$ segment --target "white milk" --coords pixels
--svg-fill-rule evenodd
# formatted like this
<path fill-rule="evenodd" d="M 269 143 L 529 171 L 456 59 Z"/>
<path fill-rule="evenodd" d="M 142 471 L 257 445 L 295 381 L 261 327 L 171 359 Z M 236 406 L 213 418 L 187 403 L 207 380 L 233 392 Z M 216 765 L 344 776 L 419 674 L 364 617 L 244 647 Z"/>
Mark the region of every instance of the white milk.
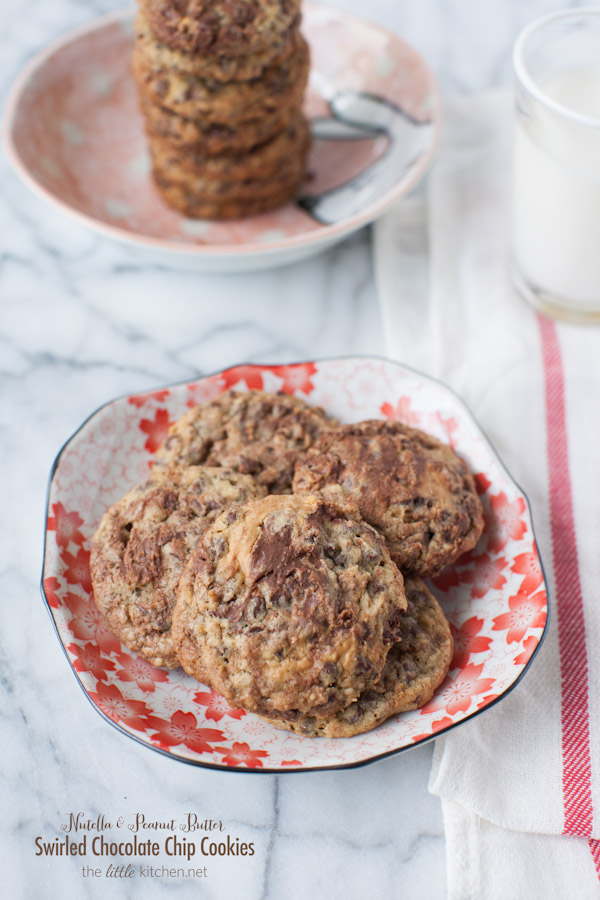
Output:
<path fill-rule="evenodd" d="M 583 311 L 600 308 L 600 67 L 587 67 L 560 72 L 540 82 L 539 87 L 545 94 L 571 110 L 598 119 L 598 128 L 574 123 L 536 102 L 529 117 L 519 116 L 515 144 L 514 229 L 514 253 L 521 272 L 533 287 L 559 298 L 563 304 Z"/>

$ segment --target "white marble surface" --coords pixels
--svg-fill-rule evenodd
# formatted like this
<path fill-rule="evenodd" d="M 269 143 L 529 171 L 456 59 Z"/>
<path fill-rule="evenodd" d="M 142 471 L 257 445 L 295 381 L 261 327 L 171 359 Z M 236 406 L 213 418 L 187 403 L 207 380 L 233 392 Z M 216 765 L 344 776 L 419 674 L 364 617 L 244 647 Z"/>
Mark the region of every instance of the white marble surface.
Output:
<path fill-rule="evenodd" d="M 369 232 L 365 230 L 326 254 L 290 268 L 247 276 L 206 277 L 142 263 L 129 250 L 86 232 L 45 206 L 19 184 L 4 158 L 0 159 L 0 481 L 3 513 L 0 545 L 2 764 L 0 775 L 0 848 L 3 894 L 14 898 L 202 896 L 214 900 L 302 900 L 308 898 L 418 897 L 433 900 L 446 896 L 443 827 L 438 801 L 427 794 L 430 746 L 356 771 L 280 776 L 216 773 L 184 766 L 138 746 L 104 724 L 78 690 L 38 594 L 45 493 L 50 464 L 62 443 L 93 409 L 113 396 L 183 379 L 242 361 L 284 361 L 352 353 L 386 352 L 372 276 Z M 150 819 L 181 819 L 189 811 L 222 820 L 229 833 L 256 842 L 257 853 L 250 859 L 209 862 L 203 883 L 160 879 L 130 881 L 83 878 L 79 859 L 35 857 L 34 837 L 55 838 L 69 811 L 115 818 L 141 811 Z M 520 27 L 536 14 L 558 7 L 543 0 L 371 0 L 369 16 L 398 30 L 428 58 L 447 92 L 477 90 L 510 80 L 510 45 Z M 121 4 L 112 0 L 2 0 L 0 91 L 3 99 L 20 68 L 33 53 L 64 30 Z M 365 14 L 365 4 L 356 0 L 339 0 L 334 4 Z"/>

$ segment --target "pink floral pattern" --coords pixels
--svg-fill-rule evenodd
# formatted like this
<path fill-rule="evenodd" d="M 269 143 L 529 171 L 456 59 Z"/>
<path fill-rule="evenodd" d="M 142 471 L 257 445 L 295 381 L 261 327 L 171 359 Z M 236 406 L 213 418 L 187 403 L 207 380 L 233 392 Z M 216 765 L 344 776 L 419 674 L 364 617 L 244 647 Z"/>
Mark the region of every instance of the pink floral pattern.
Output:
<path fill-rule="evenodd" d="M 54 531 L 58 546 L 66 549 L 71 541 L 80 545 L 85 541 L 79 529 L 84 523 L 82 519 L 77 512 L 67 513 L 62 503 L 57 503 L 52 505 L 53 517 L 48 517 L 47 526 L 48 531 Z"/>
<path fill-rule="evenodd" d="M 356 359 L 286 366 L 239 366 L 190 384 L 115 401 L 97 412 L 64 449 L 51 484 L 43 584 L 49 608 L 76 675 L 93 703 L 122 730 L 170 756 L 218 767 L 265 768 L 275 771 L 354 764 L 430 738 L 497 700 L 517 679 L 538 647 L 548 612 L 543 576 L 526 503 L 454 396 L 436 383 L 390 362 Z M 458 453 L 470 463 L 485 510 L 487 528 L 480 545 L 435 579 L 435 590 L 450 621 L 456 648 L 449 675 L 425 709 L 398 715 L 373 732 L 340 741 L 309 738 L 279 730 L 243 710 L 232 709 L 217 693 L 176 670 L 158 669 L 126 650 L 105 626 L 92 598 L 89 564 L 91 538 L 104 510 L 147 473 L 149 455 L 162 439 L 169 425 L 191 405 L 206 401 L 229 387 L 280 390 L 306 398 L 346 421 L 385 416 L 415 423 L 442 438 L 451 436 Z"/>
<path fill-rule="evenodd" d="M 381 404 L 380 411 L 383 416 L 392 420 L 399 421 L 407 425 L 412 426 L 418 425 L 420 421 L 420 417 L 412 408 L 412 399 L 408 396 L 401 396 L 394 406 L 388 402 Z"/>

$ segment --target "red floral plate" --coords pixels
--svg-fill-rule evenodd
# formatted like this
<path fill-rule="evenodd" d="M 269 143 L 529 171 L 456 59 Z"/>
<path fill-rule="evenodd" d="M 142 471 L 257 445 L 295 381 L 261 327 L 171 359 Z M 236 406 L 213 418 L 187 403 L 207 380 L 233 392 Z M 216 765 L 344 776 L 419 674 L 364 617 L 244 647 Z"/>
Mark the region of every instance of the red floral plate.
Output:
<path fill-rule="evenodd" d="M 94 413 L 66 443 L 55 462 L 49 488 L 42 592 L 75 677 L 98 712 L 119 730 L 145 745 L 178 760 L 212 768 L 275 772 L 354 767 L 421 744 L 479 713 L 506 695 L 523 675 L 540 645 L 547 624 L 548 604 L 543 569 L 536 545 L 527 500 L 505 469 L 461 400 L 444 385 L 399 364 L 375 358 L 351 358 L 277 366 L 243 365 L 188 383 L 112 401 Z M 433 587 L 451 624 L 456 650 L 447 678 L 424 709 L 397 715 L 371 732 L 351 738 L 333 739 L 301 737 L 275 728 L 250 713 L 232 708 L 215 693 L 181 671 L 160 670 L 127 651 L 105 627 L 93 602 L 89 570 L 90 540 L 106 508 L 147 475 L 152 456 L 171 423 L 191 407 L 231 387 L 285 392 L 319 405 L 343 421 L 390 417 L 421 428 L 450 444 L 471 465 L 484 507 L 487 527 L 477 547 L 434 581 Z"/>

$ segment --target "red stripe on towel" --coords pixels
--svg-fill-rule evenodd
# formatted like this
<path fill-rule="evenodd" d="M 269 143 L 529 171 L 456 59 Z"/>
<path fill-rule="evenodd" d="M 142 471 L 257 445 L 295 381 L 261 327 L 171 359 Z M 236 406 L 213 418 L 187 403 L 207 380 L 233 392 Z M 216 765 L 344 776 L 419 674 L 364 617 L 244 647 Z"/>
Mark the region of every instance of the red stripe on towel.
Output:
<path fill-rule="evenodd" d="M 591 836 L 593 819 L 588 698 L 588 670 L 582 593 L 579 572 L 567 443 L 564 372 L 555 323 L 538 314 L 544 370 L 551 530 L 557 606 L 561 685 L 561 708 L 563 771 L 564 833 L 584 837 Z"/>
<path fill-rule="evenodd" d="M 589 839 L 589 843 L 588 841 L 591 853 L 595 866 L 598 877 L 600 880 L 600 840 Z"/>

